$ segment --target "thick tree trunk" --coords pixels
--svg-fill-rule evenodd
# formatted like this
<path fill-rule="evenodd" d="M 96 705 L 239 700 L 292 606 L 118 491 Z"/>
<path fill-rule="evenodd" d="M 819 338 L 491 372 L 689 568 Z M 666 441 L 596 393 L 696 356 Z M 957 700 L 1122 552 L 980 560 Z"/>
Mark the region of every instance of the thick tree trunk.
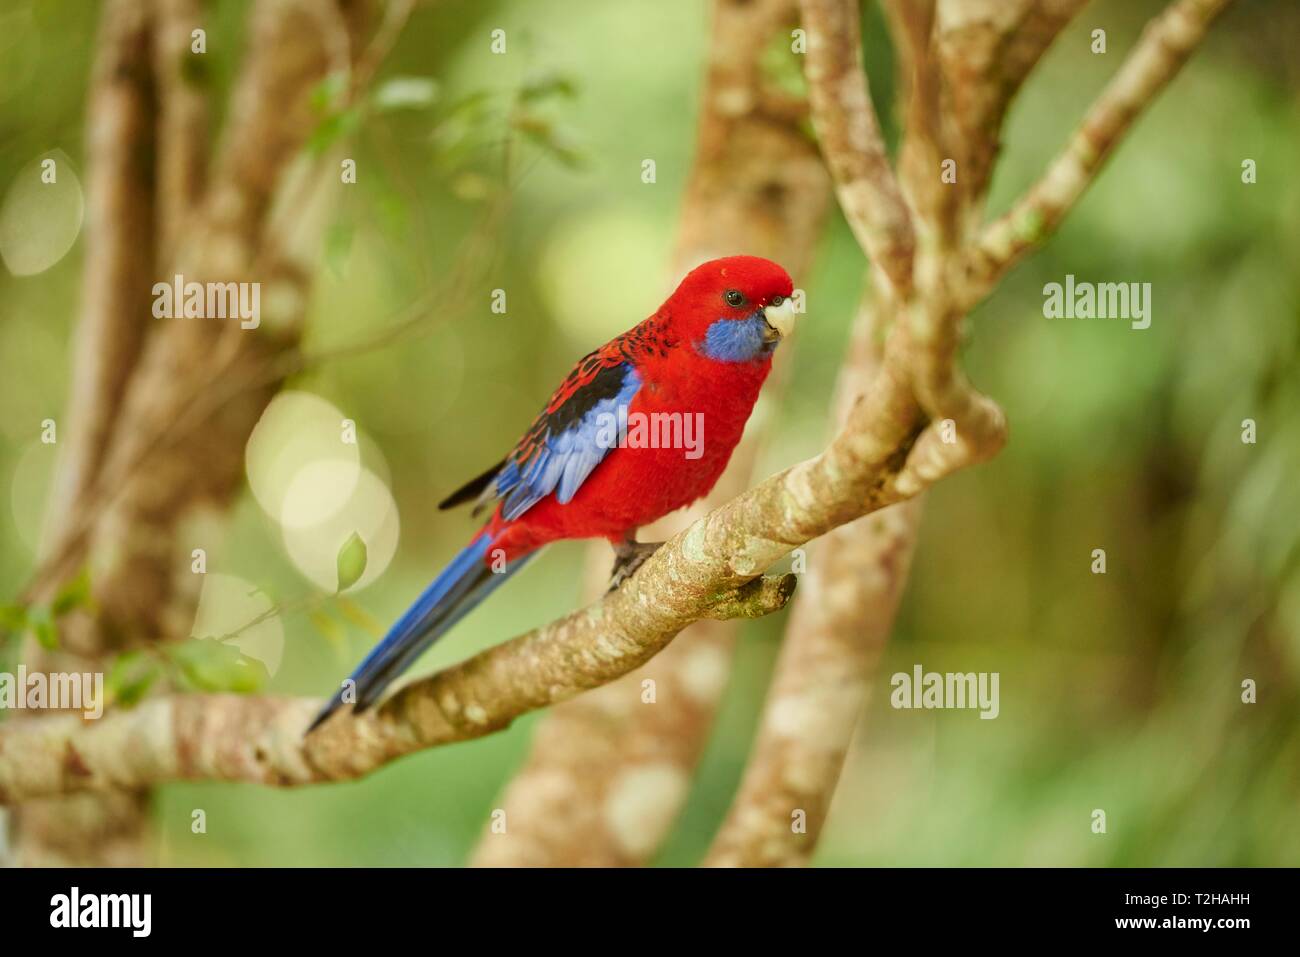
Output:
<path fill-rule="evenodd" d="M 190 573 L 191 550 L 210 547 L 211 517 L 222 514 L 242 484 L 244 443 L 280 382 L 271 372 L 277 359 L 297 347 L 307 304 L 311 231 L 277 232 L 269 217 L 281 178 L 315 124 L 307 96 L 333 67 L 340 35 L 354 48 L 367 18 L 368 3 L 268 0 L 252 9 L 247 53 L 233 94 L 229 121 L 209 178 L 202 167 L 207 136 L 205 95 L 182 65 L 196 21 L 198 6 L 179 0 L 116 0 L 105 6 L 91 96 L 88 157 L 90 206 L 87 264 L 65 459 L 51 509 L 58 517 L 32 597 L 45 601 L 82 567 L 91 567 L 96 614 L 72 613 L 62 623 L 60 652 L 32 651 L 28 667 L 46 671 L 103 670 L 105 657 L 138 644 L 184 638 L 191 624 L 201 578 Z M 149 861 L 146 793 L 116 793 L 26 804 L 13 815 L 13 851 L 18 863 L 138 864 Z M 187 280 L 260 282 L 265 306 L 257 331 L 227 322 L 152 319 L 151 286 L 179 271 Z"/>

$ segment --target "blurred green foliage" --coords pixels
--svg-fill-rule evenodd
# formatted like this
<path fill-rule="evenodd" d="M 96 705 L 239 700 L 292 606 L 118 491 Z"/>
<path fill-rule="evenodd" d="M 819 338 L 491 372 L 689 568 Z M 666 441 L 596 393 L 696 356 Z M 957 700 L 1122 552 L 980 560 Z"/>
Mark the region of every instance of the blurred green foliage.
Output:
<path fill-rule="evenodd" d="M 1005 405 L 1012 441 L 994 462 L 946 481 L 930 495 L 913 575 L 818 856 L 824 864 L 1281 865 L 1299 860 L 1300 739 L 1300 335 L 1299 83 L 1269 26 L 1287 4 L 1254 2 L 1233 13 L 1139 125 L 1057 235 L 974 314 L 966 359 L 973 381 Z M 362 112 L 320 133 L 358 159 L 358 184 L 341 197 L 315 292 L 308 346 L 323 350 L 373 332 L 445 277 L 479 215 L 508 129 L 524 134 L 512 203 L 478 307 L 432 320 L 417 340 L 324 363 L 294 385 L 327 396 L 364 430 L 370 465 L 381 460 L 401 513 L 401 549 L 385 575 L 340 608 L 285 617 L 287 649 L 273 691 L 324 695 L 474 530 L 464 513 L 438 513 L 433 503 L 508 447 L 574 358 L 642 318 L 666 295 L 673 229 L 691 156 L 708 10 L 703 2 L 445 2 L 421 5 Z M 167 786 L 156 804 L 168 864 L 455 864 L 464 860 L 527 744 L 534 716 L 491 738 L 420 754 L 359 783 L 292 792 L 224 785 Z M 33 278 L 0 275 L 0 597 L 17 594 L 35 562 L 33 519 L 52 469 L 51 448 L 35 443 L 40 421 L 64 408 L 82 243 L 57 266 Z M 53 147 L 84 158 L 84 98 L 96 10 L 78 0 L 9 3 L 0 18 L 0 191 L 30 159 Z M 997 214 L 1037 176 L 1159 4 L 1106 0 L 1092 5 L 1062 37 L 1011 112 L 989 206 Z M 771 471 L 815 453 L 864 269 L 844 223 L 834 220 L 802 285 L 810 303 L 787 396 L 760 411 L 773 433 L 762 464 Z M 697 860 L 726 809 L 744 762 L 785 616 L 747 624 L 726 702 L 683 819 L 661 859 L 677 865 Z M 575 600 L 582 548 L 562 545 L 534 564 L 421 660 L 424 673 L 569 610 Z M 920 661 L 927 670 L 1001 672 L 1001 717 L 890 709 L 887 677 Z M 1070 273 L 1082 280 L 1152 282 L 1155 320 L 1145 332 L 1118 322 L 1043 319 L 1041 287 Z M 304 591 L 271 522 L 245 498 L 211 567 L 254 581 L 272 595 Z M 223 94 L 238 67 L 247 3 L 213 3 L 204 81 Z M 887 136 L 897 138 L 888 55 L 876 14 L 867 17 L 868 61 Z M 137 699 L 152 679 L 138 660 L 116 677 L 119 700 Z M 511 39 L 507 56 L 489 55 L 489 32 L 502 27 Z M 1089 53 L 1089 31 L 1108 29 L 1109 54 Z M 506 315 L 489 310 L 492 287 L 509 291 Z M 1089 573 L 1092 549 L 1107 550 L 1107 574 Z M 1258 682 L 1258 704 L 1241 704 L 1241 680 Z M 1241 184 L 1242 159 L 1258 162 L 1258 184 Z M 208 833 L 189 832 L 194 807 L 207 810 Z M 1093 808 L 1107 811 L 1108 834 L 1090 833 Z M 656 159 L 658 183 L 639 181 L 642 159 Z M 1244 418 L 1258 422 L 1258 444 L 1241 443 Z M 194 657 L 195 683 L 221 662 Z"/>

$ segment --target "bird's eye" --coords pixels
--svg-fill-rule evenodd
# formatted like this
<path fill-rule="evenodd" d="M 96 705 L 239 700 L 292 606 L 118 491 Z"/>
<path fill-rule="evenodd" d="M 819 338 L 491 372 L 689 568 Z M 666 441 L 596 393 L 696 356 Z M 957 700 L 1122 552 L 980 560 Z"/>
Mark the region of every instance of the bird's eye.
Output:
<path fill-rule="evenodd" d="M 784 301 L 784 297 L 780 295 L 776 295 L 771 299 L 770 304 L 773 306 L 780 306 Z"/>
<path fill-rule="evenodd" d="M 728 305 L 734 307 L 738 307 L 744 304 L 745 298 L 741 291 L 734 290 L 727 290 L 724 294 L 724 298 Z"/>

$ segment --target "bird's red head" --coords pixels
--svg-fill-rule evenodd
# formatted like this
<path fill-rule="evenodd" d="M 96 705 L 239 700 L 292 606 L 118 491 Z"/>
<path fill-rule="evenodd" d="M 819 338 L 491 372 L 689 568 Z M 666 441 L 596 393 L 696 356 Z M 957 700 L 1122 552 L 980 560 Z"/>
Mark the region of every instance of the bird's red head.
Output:
<path fill-rule="evenodd" d="M 752 256 L 733 256 L 706 262 L 691 271 L 660 309 L 660 316 L 670 323 L 674 331 L 706 358 L 727 362 L 763 360 L 769 358 L 778 341 L 792 331 L 795 317 L 792 280 L 784 268 L 769 260 Z"/>

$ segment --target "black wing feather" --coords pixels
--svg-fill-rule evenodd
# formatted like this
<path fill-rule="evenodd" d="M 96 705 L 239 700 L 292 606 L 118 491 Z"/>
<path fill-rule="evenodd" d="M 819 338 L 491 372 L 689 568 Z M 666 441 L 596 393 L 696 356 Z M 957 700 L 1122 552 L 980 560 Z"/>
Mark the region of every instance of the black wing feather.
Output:
<path fill-rule="evenodd" d="M 443 500 L 437 506 L 439 510 L 447 510 L 478 498 L 505 465 L 507 460 L 503 459 L 452 493 Z"/>
<path fill-rule="evenodd" d="M 576 426 L 597 405 L 617 397 L 627 384 L 628 374 L 635 374 L 635 358 L 648 347 L 652 351 L 673 345 L 657 337 L 655 321 L 653 317 L 582 358 L 575 366 L 507 457 L 455 491 L 437 505 L 442 511 L 470 501 L 476 502 L 475 516 L 494 499 L 499 499 L 530 481 L 525 470 L 539 458 L 548 455 L 548 440 Z M 525 495 L 523 509 L 531 504 Z"/>

